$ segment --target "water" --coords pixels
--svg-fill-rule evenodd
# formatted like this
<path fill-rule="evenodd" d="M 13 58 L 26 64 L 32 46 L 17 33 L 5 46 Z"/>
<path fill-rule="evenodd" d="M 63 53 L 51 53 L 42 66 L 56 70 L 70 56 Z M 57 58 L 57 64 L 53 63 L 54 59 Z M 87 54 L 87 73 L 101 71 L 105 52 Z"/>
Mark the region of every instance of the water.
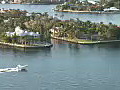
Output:
<path fill-rule="evenodd" d="M 14 72 L 0 73 L 0 90 L 120 90 L 120 69 L 119 71 L 120 65 L 120 49 L 119 44 L 113 44 L 89 45 L 85 45 L 73 44 L 65 42 L 61 42 L 56 40 L 52 40 L 54 45 L 51 49 L 32 49 L 28 50 L 14 49 L 0 49 L 0 68 L 13 67 L 14 67 L 18 64 L 19 64 L 23 65 L 28 64 L 28 72 Z"/>
<path fill-rule="evenodd" d="M 49 49 L 50 48 L 42 49 L 31 49 L 27 50 L 15 49 L 0 48 L 0 68 L 13 67 L 17 67 L 15 66 L 19 64 L 23 65 L 28 64 L 28 72 L 18 72 L 0 73 L 0 90 L 120 90 L 120 43 L 112 44 L 90 45 L 86 45 L 72 44 L 70 43 L 53 40 L 53 47 Z M 120 18 L 116 18 L 120 15 L 119 14 L 109 15 L 107 18 L 107 15 L 95 15 L 87 14 L 89 15 L 81 14 L 76 14 L 64 13 L 64 18 L 78 17 L 84 20 L 91 19 L 94 21 L 98 22 L 102 20 L 106 23 L 111 21 L 118 24 Z M 41 12 L 45 11 L 48 11 L 50 15 L 54 14 L 54 12 L 50 9 L 56 6 L 54 5 L 23 5 L 8 5 L 4 4 L 6 5 L 0 5 L 1 8 L 18 8 L 23 10 L 26 9 L 30 12 L 37 11 Z"/>
<path fill-rule="evenodd" d="M 50 14 L 48 15 L 55 16 L 53 15 L 58 14 L 58 18 L 60 19 L 64 19 L 62 20 L 66 19 L 75 18 L 73 19 L 79 18 L 81 20 L 85 21 L 89 20 L 93 22 L 104 22 L 105 24 L 109 24 L 107 23 L 112 22 L 114 24 L 120 25 L 120 17 L 119 19 L 120 15 L 120 14 L 83 14 L 75 13 L 71 13 L 63 12 L 65 13 L 61 12 L 55 12 L 51 9 L 54 8 L 55 8 L 56 5 L 26 5 L 12 4 L 0 4 L 0 8 L 3 8 L 8 9 L 8 8 L 12 9 L 16 9 L 27 10 L 29 12 L 39 12 L 44 13 L 42 12 L 47 12 Z M 59 17 L 62 15 L 64 15 L 64 17 Z"/>

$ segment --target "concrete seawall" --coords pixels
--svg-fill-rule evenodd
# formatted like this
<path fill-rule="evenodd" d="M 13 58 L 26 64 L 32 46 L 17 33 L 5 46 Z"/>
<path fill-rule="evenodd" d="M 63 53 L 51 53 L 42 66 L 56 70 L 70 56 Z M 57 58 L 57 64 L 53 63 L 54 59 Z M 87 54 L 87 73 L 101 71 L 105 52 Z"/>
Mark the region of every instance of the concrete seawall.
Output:
<path fill-rule="evenodd" d="M 13 47 L 26 48 L 40 48 L 51 47 L 53 45 L 51 43 L 39 44 L 29 45 L 17 44 L 13 43 L 15 44 L 11 43 L 0 42 L 0 45 L 4 45 L 9 47 Z"/>
<path fill-rule="evenodd" d="M 80 44 L 87 44 L 85 45 L 94 44 L 102 44 L 107 43 L 120 42 L 120 40 L 112 40 L 98 41 L 87 40 L 77 39 L 70 39 L 62 37 L 53 37 L 54 39 L 63 40 L 69 42 Z"/>
<path fill-rule="evenodd" d="M 98 11 L 81 11 L 69 10 L 55 10 L 53 11 L 60 12 L 67 12 L 74 13 L 87 14 L 120 14 L 120 12 L 110 12 Z"/>

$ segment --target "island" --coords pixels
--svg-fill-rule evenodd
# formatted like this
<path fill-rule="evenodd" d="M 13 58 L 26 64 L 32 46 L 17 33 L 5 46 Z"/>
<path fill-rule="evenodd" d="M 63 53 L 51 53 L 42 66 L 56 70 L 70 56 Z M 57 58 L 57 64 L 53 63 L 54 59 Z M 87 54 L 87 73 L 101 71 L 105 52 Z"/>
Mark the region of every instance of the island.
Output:
<path fill-rule="evenodd" d="M 104 3 L 103 0 L 99 1 L 101 2 L 97 1 L 91 1 L 87 0 L 83 1 L 75 0 L 73 0 L 69 2 L 65 2 L 64 4 L 60 4 L 56 6 L 57 7 L 53 9 L 54 11 L 61 12 L 70 12 L 84 14 L 84 13 L 87 14 L 120 14 L 119 4 L 118 2 L 117 6 L 115 2 L 112 2 L 115 0 L 110 1 L 106 0 L 104 0 Z"/>

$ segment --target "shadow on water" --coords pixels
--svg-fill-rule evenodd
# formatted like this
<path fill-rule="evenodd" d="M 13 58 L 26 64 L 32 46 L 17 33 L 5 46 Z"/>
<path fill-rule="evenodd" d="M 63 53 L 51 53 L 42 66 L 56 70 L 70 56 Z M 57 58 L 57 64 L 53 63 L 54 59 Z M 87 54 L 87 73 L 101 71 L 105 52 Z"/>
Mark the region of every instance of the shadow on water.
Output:
<path fill-rule="evenodd" d="M 100 44 L 96 44 L 86 45 L 76 44 L 72 43 L 68 43 L 69 48 L 71 48 L 78 49 L 87 47 L 92 48 L 100 48 L 113 49 L 120 49 L 120 42 L 113 42 L 115 43 L 110 43 Z"/>
<path fill-rule="evenodd" d="M 79 50 L 84 48 L 85 49 L 91 49 L 95 48 L 102 49 L 112 49 L 110 50 L 115 49 L 120 49 L 120 42 L 109 43 L 99 44 L 95 44 L 87 45 L 77 44 L 73 43 L 60 40 L 55 40 L 55 39 L 52 41 L 54 45 L 53 46 L 57 47 L 55 46 L 63 47 L 67 47 L 71 50 L 74 49 L 72 50 L 78 51 L 79 51 Z"/>
<path fill-rule="evenodd" d="M 115 43 L 112 43 L 100 44 L 94 46 L 100 48 L 113 49 L 120 49 L 120 42 L 113 42 Z"/>
<path fill-rule="evenodd" d="M 76 53 L 80 51 L 81 45 L 80 44 L 68 43 L 68 47 L 70 50 L 71 52 L 72 50 L 76 52 Z"/>
<path fill-rule="evenodd" d="M 30 56 L 31 55 L 42 54 L 46 55 L 51 53 L 51 48 L 25 48 L 27 49 L 21 48 L 0 48 L 0 52 L 4 53 L 5 54 L 12 54 L 16 56 L 18 55 L 21 56 L 27 55 Z"/>

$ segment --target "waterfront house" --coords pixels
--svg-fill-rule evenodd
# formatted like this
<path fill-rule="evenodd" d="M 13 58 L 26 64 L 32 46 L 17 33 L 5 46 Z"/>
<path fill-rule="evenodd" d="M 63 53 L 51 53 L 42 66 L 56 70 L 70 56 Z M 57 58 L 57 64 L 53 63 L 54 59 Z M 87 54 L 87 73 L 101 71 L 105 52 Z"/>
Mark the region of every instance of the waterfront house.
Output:
<path fill-rule="evenodd" d="M 39 42 L 40 36 L 39 32 L 30 32 L 27 30 L 22 30 L 19 26 L 17 27 L 16 27 L 14 32 L 7 32 L 5 33 L 6 37 L 10 37 L 10 39 L 11 39 L 15 39 L 15 42 L 21 44 L 35 44 L 40 42 L 40 40 Z M 13 40 L 11 40 L 11 41 L 12 41 Z"/>

